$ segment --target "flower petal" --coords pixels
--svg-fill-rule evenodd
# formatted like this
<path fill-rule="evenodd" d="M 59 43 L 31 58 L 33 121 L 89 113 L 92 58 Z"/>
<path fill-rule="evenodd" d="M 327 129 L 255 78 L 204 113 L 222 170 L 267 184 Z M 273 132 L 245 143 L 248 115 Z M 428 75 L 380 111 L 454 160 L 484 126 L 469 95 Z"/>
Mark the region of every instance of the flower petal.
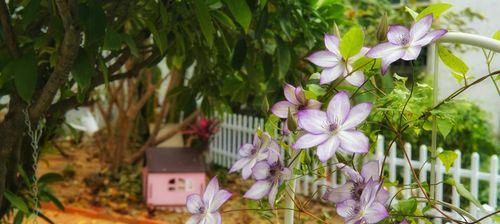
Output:
<path fill-rule="evenodd" d="M 276 183 L 275 182 L 272 186 L 270 192 L 269 190 L 268 200 L 271 208 L 274 208 L 274 206 L 276 198 L 278 191 L 278 184 Z"/>
<path fill-rule="evenodd" d="M 310 148 L 318 145 L 322 143 L 327 140 L 330 136 L 329 134 L 318 134 L 320 135 L 310 134 L 308 133 L 303 135 L 291 146 L 295 149 L 301 149 Z"/>
<path fill-rule="evenodd" d="M 242 168 L 250 162 L 250 159 L 248 158 L 242 158 L 240 159 L 234 163 L 229 171 L 229 173 L 232 173 L 242 169 L 244 169 Z"/>
<path fill-rule="evenodd" d="M 309 110 L 303 110 L 298 112 L 298 126 L 310 133 L 315 134 L 321 134 L 329 131 L 328 130 L 327 116 L 325 112 L 318 110 L 313 110 L 307 109 Z"/>
<path fill-rule="evenodd" d="M 285 84 L 283 88 L 284 90 L 284 95 L 287 100 L 291 103 L 297 105 L 299 105 L 300 104 L 296 97 L 295 92 L 296 88 L 293 86 L 289 84 Z"/>
<path fill-rule="evenodd" d="M 407 43 L 406 42 L 410 40 L 410 32 L 406 27 L 399 25 L 392 25 L 394 26 L 390 26 L 387 34 L 387 38 L 390 43 L 397 45 L 404 45 Z"/>
<path fill-rule="evenodd" d="M 338 137 L 336 136 L 331 136 L 328 140 L 319 145 L 318 146 L 316 152 L 317 155 L 320 161 L 325 162 L 332 157 L 335 153 L 340 144 L 340 141 Z"/>
<path fill-rule="evenodd" d="M 322 103 L 318 101 L 313 99 L 309 99 L 307 104 L 306 109 L 318 109 L 318 110 L 320 109 L 322 104 L 320 104 Z"/>
<path fill-rule="evenodd" d="M 390 196 L 388 191 L 382 186 L 381 187 L 380 185 L 381 189 L 379 189 L 377 194 L 376 197 L 375 201 L 376 201 L 382 204 L 386 204 L 388 202 L 389 196 Z"/>
<path fill-rule="evenodd" d="M 303 88 L 300 86 L 298 86 L 295 90 L 295 96 L 297 100 L 299 103 L 299 105 L 303 105 L 307 103 L 307 101 Z"/>
<path fill-rule="evenodd" d="M 407 61 L 411 60 L 415 60 L 417 58 L 421 51 L 422 46 L 415 46 L 413 47 L 409 47 L 405 49 L 404 50 L 405 53 L 404 54 L 402 57 L 403 60 L 407 60 Z"/>
<path fill-rule="evenodd" d="M 392 53 L 401 49 L 402 47 L 398 45 L 390 43 L 391 42 L 386 42 L 377 45 L 369 50 L 366 54 L 367 57 L 374 58 L 382 58 L 387 57 L 392 54 Z"/>
<path fill-rule="evenodd" d="M 350 103 L 348 93 L 345 91 L 341 91 L 335 95 L 329 103 L 328 105 L 327 112 L 327 116 L 330 123 L 338 125 L 341 125 L 345 120 L 348 115 L 350 108 Z"/>
<path fill-rule="evenodd" d="M 372 103 L 360 103 L 352 108 L 349 112 L 345 120 L 342 124 L 342 130 L 348 130 L 354 128 L 363 122 L 369 115 L 371 111 L 372 107 Z"/>
<path fill-rule="evenodd" d="M 255 165 L 257 161 L 255 158 L 253 159 L 251 159 L 243 168 L 241 174 L 242 174 L 242 178 L 246 180 L 247 179 L 251 176 L 252 172 L 252 169 Z"/>
<path fill-rule="evenodd" d="M 244 197 L 247 198 L 255 200 L 258 200 L 266 196 L 269 192 L 271 188 L 271 184 L 269 181 L 265 181 L 261 180 L 260 181 L 256 181 L 245 194 Z"/>
<path fill-rule="evenodd" d="M 336 66 L 339 62 L 339 57 L 333 53 L 329 51 L 319 51 L 312 54 L 308 57 L 307 58 L 309 61 L 318 66 L 325 68 L 332 67 Z"/>
<path fill-rule="evenodd" d="M 192 214 L 196 214 L 201 213 L 202 209 L 204 206 L 204 204 L 200 195 L 198 194 L 191 194 L 187 196 L 186 201 L 187 210 Z"/>
<path fill-rule="evenodd" d="M 267 178 L 269 176 L 270 172 L 270 166 L 266 162 L 262 161 L 258 163 L 252 168 L 252 173 L 255 179 L 258 180 L 263 180 Z"/>
<path fill-rule="evenodd" d="M 364 214 L 364 219 L 368 224 L 377 223 L 378 223 L 384 219 L 389 216 L 388 212 L 384 205 L 380 204 L 382 203 L 375 202 L 365 209 Z"/>
<path fill-rule="evenodd" d="M 411 28 L 410 31 L 411 43 L 424 37 L 431 27 L 433 20 L 433 16 L 434 15 L 430 14 L 426 16 L 417 21 Z"/>
<path fill-rule="evenodd" d="M 366 162 L 363 166 L 361 172 L 361 176 L 366 180 L 372 179 L 374 181 L 378 181 L 380 177 L 379 178 L 380 172 L 379 163 L 378 161 L 372 160 L 373 161 Z"/>
<path fill-rule="evenodd" d="M 338 203 L 339 203 L 346 200 L 353 199 L 352 190 L 353 192 L 354 187 L 354 183 L 350 181 L 349 181 L 344 184 L 338 187 L 334 188 L 328 190 L 323 197 L 323 199 L 331 202 Z"/>
<path fill-rule="evenodd" d="M 358 206 L 358 203 L 354 200 L 350 199 L 337 204 L 336 209 L 337 214 L 342 217 L 348 219 L 356 216 L 357 215 L 356 211 Z"/>
<path fill-rule="evenodd" d="M 214 198 L 209 206 L 210 213 L 211 212 L 216 212 L 221 206 L 223 204 L 230 198 L 232 194 L 229 191 L 225 190 L 222 190 L 218 191 L 214 197 Z"/>
<path fill-rule="evenodd" d="M 244 144 L 240 147 L 239 152 L 238 152 L 241 157 L 246 157 L 250 156 L 254 148 L 254 145 L 252 144 L 250 144 L 246 143 L 248 144 Z"/>
<path fill-rule="evenodd" d="M 213 199 L 215 195 L 219 190 L 219 186 L 218 182 L 217 177 L 213 177 L 210 181 L 205 190 L 205 192 L 203 196 L 203 200 L 205 204 L 205 205 L 209 205 L 210 203 Z"/>
<path fill-rule="evenodd" d="M 340 139 L 340 148 L 344 151 L 351 153 L 364 153 L 368 152 L 369 146 L 369 141 L 367 137 L 362 133 L 358 131 L 339 131 L 338 135 Z"/>
<path fill-rule="evenodd" d="M 278 102 L 272 106 L 271 111 L 273 114 L 281 118 L 286 118 L 288 117 L 288 113 L 289 111 L 293 114 L 297 112 L 297 106 L 287 101 L 280 101 Z"/>
<path fill-rule="evenodd" d="M 383 75 L 387 72 L 388 69 L 390 64 L 391 64 L 402 57 L 403 56 L 405 52 L 403 49 L 400 48 L 395 50 L 394 51 L 382 59 L 381 67 L 381 71 Z"/>
<path fill-rule="evenodd" d="M 331 35 L 325 34 L 324 39 L 325 45 L 328 50 L 333 53 L 337 55 L 338 56 L 340 56 L 339 47 L 339 39 L 335 35 Z"/>
<path fill-rule="evenodd" d="M 424 46 L 440 38 L 445 34 L 447 33 L 447 30 L 441 29 L 439 30 L 435 30 L 428 32 L 425 36 L 418 40 L 417 40 L 411 44 L 414 46 Z"/>
<path fill-rule="evenodd" d="M 280 148 L 277 142 L 275 141 L 273 141 L 270 146 L 267 155 L 267 162 L 270 164 L 274 164 L 278 162 L 280 158 Z"/>
<path fill-rule="evenodd" d="M 363 71 L 359 70 L 352 73 L 352 74 L 346 77 L 346 81 L 353 85 L 357 87 L 359 87 L 364 83 L 365 79 Z"/>
<path fill-rule="evenodd" d="M 205 215 L 198 214 L 196 215 L 194 215 L 189 218 L 186 222 L 186 224 L 199 224 L 202 219 L 204 216 Z"/>
<path fill-rule="evenodd" d="M 326 84 L 331 82 L 335 80 L 342 74 L 346 71 L 345 70 L 344 66 L 340 63 L 335 66 L 323 69 L 320 76 L 320 84 Z"/>
<path fill-rule="evenodd" d="M 212 212 L 214 213 L 208 213 L 204 216 L 203 220 L 201 220 L 200 224 L 221 224 L 222 222 L 221 216 L 220 213 L 216 212 Z"/>
<path fill-rule="evenodd" d="M 352 181 L 356 183 L 358 183 L 362 182 L 362 178 L 360 174 L 357 171 L 343 163 L 339 163 L 336 165 L 337 169 L 338 169 Z"/>

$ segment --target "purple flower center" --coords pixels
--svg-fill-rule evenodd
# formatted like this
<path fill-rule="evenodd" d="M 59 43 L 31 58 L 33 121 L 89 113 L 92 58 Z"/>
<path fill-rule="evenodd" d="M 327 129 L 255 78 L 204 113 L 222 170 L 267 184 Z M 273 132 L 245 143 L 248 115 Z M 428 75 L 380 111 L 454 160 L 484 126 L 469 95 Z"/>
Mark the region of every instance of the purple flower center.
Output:
<path fill-rule="evenodd" d="M 408 47 L 410 42 L 410 37 L 407 35 L 400 35 L 399 38 L 401 45 L 406 46 L 404 47 Z"/>
<path fill-rule="evenodd" d="M 338 129 L 339 125 L 337 123 L 333 123 L 329 125 L 329 130 L 332 132 L 334 132 Z"/>

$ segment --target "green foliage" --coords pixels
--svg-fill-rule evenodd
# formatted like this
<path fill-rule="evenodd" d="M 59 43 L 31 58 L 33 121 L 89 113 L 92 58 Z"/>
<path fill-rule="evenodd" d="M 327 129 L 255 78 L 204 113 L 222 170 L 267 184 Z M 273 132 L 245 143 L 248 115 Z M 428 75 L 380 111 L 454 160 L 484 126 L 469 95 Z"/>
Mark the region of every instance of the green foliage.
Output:
<path fill-rule="evenodd" d="M 358 27 L 353 27 L 341 38 L 339 49 L 340 47 L 340 52 L 344 59 L 346 60 L 351 57 L 359 53 L 362 47 L 363 47 L 364 39 L 364 35 L 362 30 Z"/>
<path fill-rule="evenodd" d="M 444 150 L 444 151 L 438 154 L 438 158 L 442 161 L 443 165 L 445 166 L 446 172 L 449 172 L 450 167 L 452 166 L 458 156 L 454 151 L 448 150 Z"/>
<path fill-rule="evenodd" d="M 456 81 L 460 82 L 463 80 L 467 80 L 467 76 L 466 75 L 469 69 L 467 65 L 458 57 L 441 45 L 438 45 L 438 54 L 441 60 L 445 65 L 451 69 L 453 73 L 458 73 L 458 76 L 454 76 L 455 78 L 459 77 Z"/>
<path fill-rule="evenodd" d="M 452 7 L 452 5 L 448 3 L 435 3 L 430 5 L 424 9 L 416 16 L 416 20 L 419 20 L 424 17 L 430 14 L 432 14 L 435 20 L 439 18 L 441 14 L 447 10 Z"/>

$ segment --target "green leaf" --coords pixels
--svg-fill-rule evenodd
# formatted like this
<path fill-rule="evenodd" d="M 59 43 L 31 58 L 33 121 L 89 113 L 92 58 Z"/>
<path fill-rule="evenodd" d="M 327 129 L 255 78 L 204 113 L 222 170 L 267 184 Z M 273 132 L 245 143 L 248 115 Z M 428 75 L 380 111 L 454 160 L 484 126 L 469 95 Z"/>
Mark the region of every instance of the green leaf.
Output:
<path fill-rule="evenodd" d="M 64 180 L 63 176 L 57 173 L 52 172 L 50 173 L 45 174 L 38 179 L 38 181 L 39 183 L 44 185 L 56 182 L 59 182 Z"/>
<path fill-rule="evenodd" d="M 418 16 L 418 13 L 412 9 L 406 6 L 405 7 L 405 11 L 409 13 L 412 17 L 415 21 Z"/>
<path fill-rule="evenodd" d="M 93 63 L 90 63 L 90 59 L 86 53 L 83 49 L 80 49 L 76 60 L 72 70 L 71 73 L 72 74 L 80 89 L 80 90 L 84 90 L 88 88 L 90 86 L 90 82 L 94 72 Z"/>
<path fill-rule="evenodd" d="M 436 3 L 430 5 L 420 12 L 416 18 L 416 20 L 419 20 L 424 17 L 430 14 L 433 14 L 433 19 L 435 20 L 439 18 L 441 14 L 450 8 L 451 8 L 452 5 L 447 3 Z"/>
<path fill-rule="evenodd" d="M 272 138 L 276 137 L 276 133 L 278 132 L 279 128 L 278 123 L 280 120 L 280 118 L 273 114 L 271 114 L 268 118 L 264 125 L 264 130 L 270 134 Z"/>
<path fill-rule="evenodd" d="M 500 30 L 498 30 L 498 32 L 497 30 L 493 36 L 494 39 L 499 40 L 500 40 Z"/>
<path fill-rule="evenodd" d="M 220 23 L 228 28 L 232 30 L 235 30 L 236 28 L 236 26 L 231 19 L 231 18 L 224 13 L 220 11 L 217 10 L 212 12 L 213 17 Z"/>
<path fill-rule="evenodd" d="M 411 199 L 401 200 L 395 206 L 396 209 L 402 213 L 407 215 L 411 215 L 412 214 L 416 211 L 417 207 L 417 203 L 416 199 L 412 198 Z"/>
<path fill-rule="evenodd" d="M 139 57 L 139 52 L 135 42 L 132 37 L 128 34 L 122 34 L 121 37 L 122 41 L 123 40 L 130 50 L 131 54 L 136 57 Z"/>
<path fill-rule="evenodd" d="M 24 101 L 28 102 L 30 101 L 35 90 L 37 79 L 37 65 L 36 58 L 33 52 L 29 54 L 26 54 L 20 59 L 12 62 L 12 71 L 14 79 L 16 89 L 20 96 Z"/>
<path fill-rule="evenodd" d="M 277 46 L 276 51 L 277 51 L 278 71 L 279 76 L 278 78 L 279 80 L 283 80 L 290 66 L 291 60 L 291 56 L 289 48 L 287 43 L 283 41 L 280 37 L 277 36 L 276 41 L 277 39 Z"/>
<path fill-rule="evenodd" d="M 41 0 L 31 0 L 22 12 L 22 27 L 24 31 L 30 23 L 35 19 L 36 19 L 37 12 L 39 12 L 39 8 L 40 6 Z"/>
<path fill-rule="evenodd" d="M 209 46 L 211 47 L 213 43 L 214 36 L 215 30 L 209 13 L 209 9 L 208 7 L 203 0 L 194 0 L 195 12 L 198 21 L 201 29 L 202 33 L 205 37 Z"/>
<path fill-rule="evenodd" d="M 115 32 L 113 29 L 109 28 L 106 31 L 105 37 L 104 38 L 103 49 L 106 50 L 117 50 L 121 48 L 122 43 L 122 39 L 119 33 Z"/>
<path fill-rule="evenodd" d="M 22 224 L 24 217 L 24 216 L 23 212 L 17 212 L 15 217 L 14 220 L 13 224 Z"/>
<path fill-rule="evenodd" d="M 250 9 L 245 0 L 224 0 L 225 3 L 228 7 L 235 19 L 242 27 L 245 31 L 247 34 L 248 32 L 252 17 L 252 13 Z"/>
<path fill-rule="evenodd" d="M 344 59 L 348 60 L 347 59 L 359 53 L 363 46 L 364 39 L 364 35 L 362 30 L 358 27 L 353 27 L 341 38 L 339 49 L 340 47 L 340 52 Z"/>
<path fill-rule="evenodd" d="M 452 129 L 453 125 L 450 121 L 443 119 L 438 119 L 437 121 L 437 125 L 438 129 L 443 136 L 443 138 L 447 138 L 446 137 Z"/>
<path fill-rule="evenodd" d="M 28 207 L 24 200 L 20 197 L 16 195 L 9 191 L 5 191 L 4 194 L 5 197 L 11 204 L 13 206 L 21 211 L 25 214 L 30 214 Z"/>
<path fill-rule="evenodd" d="M 453 151 L 449 150 L 445 150 L 439 154 L 438 157 L 442 162 L 445 167 L 446 171 L 446 173 L 448 173 L 450 168 L 453 164 L 457 158 L 459 156 Z"/>
<path fill-rule="evenodd" d="M 467 78 L 466 75 L 469 69 L 467 65 L 459 58 L 452 53 L 442 45 L 438 45 L 438 54 L 440 58 L 446 66 L 456 73 L 461 74 L 465 80 Z"/>
<path fill-rule="evenodd" d="M 453 178 L 450 177 L 446 179 L 445 182 L 453 186 L 455 186 L 456 189 L 458 194 L 470 201 L 483 211 L 484 209 L 479 200 L 473 196 L 471 192 L 462 184 L 461 183 L 457 183 Z"/>
<path fill-rule="evenodd" d="M 245 61 L 246 56 L 247 52 L 247 46 L 244 37 L 242 37 L 237 41 L 232 55 L 231 64 L 234 69 L 237 70 L 241 69 Z"/>
<path fill-rule="evenodd" d="M 162 54 L 165 52 L 167 46 L 167 42 L 166 37 L 164 32 L 159 32 L 154 23 L 148 20 L 145 21 L 145 22 L 153 37 L 154 42 L 159 49 Z"/>
<path fill-rule="evenodd" d="M 86 13 L 80 16 L 84 18 L 85 24 L 84 22 L 85 34 L 85 46 L 93 46 L 95 45 L 100 46 L 103 40 L 105 34 L 106 22 L 106 16 L 104 12 L 100 6 L 94 1 L 90 1 L 89 6 L 85 9 L 87 9 Z"/>
<path fill-rule="evenodd" d="M 54 204 L 59 210 L 64 211 L 65 209 L 65 208 L 61 201 L 51 193 L 47 191 L 42 191 L 42 196 L 46 197 L 46 198 Z"/>

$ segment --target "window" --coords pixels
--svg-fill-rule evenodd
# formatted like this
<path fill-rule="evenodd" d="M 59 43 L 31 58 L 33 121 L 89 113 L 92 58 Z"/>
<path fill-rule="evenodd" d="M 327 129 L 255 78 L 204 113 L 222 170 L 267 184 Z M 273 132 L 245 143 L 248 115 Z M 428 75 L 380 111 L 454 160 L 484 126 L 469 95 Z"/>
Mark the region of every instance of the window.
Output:
<path fill-rule="evenodd" d="M 193 187 L 193 184 L 191 180 L 187 180 L 183 178 L 170 178 L 167 183 L 167 187 L 168 191 L 178 191 L 176 192 L 183 191 L 192 191 Z"/>

